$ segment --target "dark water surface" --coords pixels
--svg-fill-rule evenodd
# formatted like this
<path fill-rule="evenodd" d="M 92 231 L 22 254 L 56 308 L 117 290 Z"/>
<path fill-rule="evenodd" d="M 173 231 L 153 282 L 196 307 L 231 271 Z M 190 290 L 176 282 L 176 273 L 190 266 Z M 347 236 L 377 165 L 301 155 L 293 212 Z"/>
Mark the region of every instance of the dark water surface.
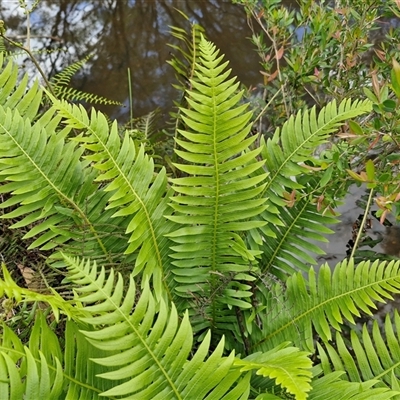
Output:
<path fill-rule="evenodd" d="M 233 72 L 245 86 L 255 85 L 262 80 L 259 70 L 259 58 L 248 38 L 251 34 L 243 7 L 233 5 L 231 1 L 211 0 L 41 0 L 31 15 L 31 46 L 33 50 L 47 49 L 52 52 L 44 56 L 37 55 L 47 74 L 52 75 L 74 62 L 82 59 L 90 53 L 94 56 L 72 82 L 75 88 L 116 100 L 128 106 L 128 83 L 127 70 L 130 68 L 133 83 L 134 115 L 139 116 L 149 112 L 158 106 L 167 111 L 178 94 L 171 86 L 175 81 L 174 70 L 166 62 L 171 56 L 172 49 L 166 44 L 178 42 L 170 35 L 170 25 L 188 28 L 190 24 L 179 13 L 176 9 L 183 11 L 193 22 L 197 22 L 205 28 L 208 38 L 216 44 L 230 61 Z M 7 26 L 7 35 L 15 40 L 24 42 L 26 33 L 26 19 L 17 0 L 0 0 L 0 13 Z M 129 113 L 128 107 L 108 107 L 101 108 L 107 113 L 123 122 L 127 120 Z"/>

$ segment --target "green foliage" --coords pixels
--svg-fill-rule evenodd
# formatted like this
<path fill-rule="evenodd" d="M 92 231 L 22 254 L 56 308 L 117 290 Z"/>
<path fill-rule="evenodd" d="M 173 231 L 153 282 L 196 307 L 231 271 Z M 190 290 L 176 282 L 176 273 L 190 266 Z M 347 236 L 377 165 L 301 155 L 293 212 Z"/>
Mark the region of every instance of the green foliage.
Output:
<path fill-rule="evenodd" d="M 1 217 L 14 220 L 12 229 L 27 229 L 26 238 L 35 238 L 29 247 L 49 251 L 49 263 L 65 275 L 63 292 L 41 293 L 17 285 L 10 271 L 4 268 L 0 294 L 10 296 L 13 301 L 37 301 L 48 303 L 53 312 L 38 312 L 26 343 L 9 328 L 6 314 L 0 339 L 0 390 L 7 398 L 108 399 L 260 399 L 293 398 L 388 399 L 400 395 L 398 379 L 379 372 L 377 358 L 386 368 L 390 360 L 396 361 L 399 338 L 386 326 L 387 348 L 394 353 L 391 360 L 375 328 L 373 346 L 368 333 L 350 338 L 357 358 L 350 365 L 346 340 L 331 339 L 362 312 L 371 314 L 376 302 L 384 302 L 400 289 L 399 263 L 342 261 L 332 271 L 325 265 L 317 272 L 311 266 L 320 250 L 308 240 L 321 240 L 328 229 L 323 226 L 336 218 L 322 214 L 313 196 L 327 189 L 326 162 L 315 155 L 316 147 L 326 143 L 345 121 L 371 111 L 371 100 L 331 102 L 320 110 L 300 111 L 265 141 L 251 133 L 251 113 L 241 101 L 243 95 L 215 46 L 200 35 L 193 46 L 198 56 L 189 55 L 194 69 L 176 130 L 175 175 L 168 176 L 165 168 L 155 169 L 154 158 L 127 132 L 121 137 L 116 122 L 110 125 L 105 115 L 93 109 L 89 116 L 84 108 L 48 95 L 52 105 L 47 111 L 40 111 L 42 92 L 37 83 L 27 91 L 25 77 L 18 83 L 16 67 L 10 62 L 0 76 L 0 191 L 7 196 L 1 207 L 12 209 Z M 364 365 L 373 364 L 372 374 Z"/>
<path fill-rule="evenodd" d="M 337 183 L 315 191 L 315 199 L 321 208 L 336 208 L 338 198 L 342 198 L 352 183 L 364 184 L 375 192 L 375 202 L 382 223 L 390 213 L 398 220 L 400 215 L 398 178 L 399 168 L 399 133 L 397 121 L 399 116 L 399 77 L 398 48 L 400 40 L 400 29 L 394 21 L 399 15 L 398 3 L 375 0 L 365 0 L 326 2 L 312 2 L 308 0 L 298 0 L 294 6 L 288 6 L 280 0 L 270 1 L 237 0 L 233 2 L 243 5 L 250 19 L 253 33 L 251 39 L 260 56 L 261 72 L 264 76 L 263 94 L 266 104 L 259 107 L 258 124 L 265 135 L 272 136 L 275 129 L 294 114 L 295 110 L 315 105 L 319 110 L 333 100 L 340 102 L 346 97 L 366 97 L 374 103 L 366 116 L 352 121 L 326 146 L 316 149 L 321 166 L 325 172 L 324 178 L 325 186 L 330 179 Z"/>
<path fill-rule="evenodd" d="M 50 80 L 54 94 L 58 98 L 70 101 L 77 102 L 85 102 L 94 104 L 117 105 L 122 105 L 121 103 L 116 101 L 105 98 L 101 96 L 90 93 L 83 92 L 68 86 L 74 74 L 76 74 L 89 60 L 91 56 L 86 56 L 83 60 L 76 62 L 69 66 L 65 68 L 60 72 L 54 75 Z"/>

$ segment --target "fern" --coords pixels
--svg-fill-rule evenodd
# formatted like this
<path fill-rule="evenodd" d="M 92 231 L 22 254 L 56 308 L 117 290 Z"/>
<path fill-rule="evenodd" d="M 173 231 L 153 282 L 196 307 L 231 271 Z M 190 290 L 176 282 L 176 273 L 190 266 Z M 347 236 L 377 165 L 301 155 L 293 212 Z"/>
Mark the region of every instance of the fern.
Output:
<path fill-rule="evenodd" d="M 80 263 L 75 260 L 67 258 L 71 280 L 83 287 L 78 290 L 80 301 L 86 305 L 85 310 L 91 314 L 91 318 L 82 318 L 86 323 L 103 328 L 93 331 L 84 331 L 85 335 L 95 347 L 115 354 L 102 358 L 96 358 L 95 362 L 114 369 L 100 376 L 108 380 L 124 379 L 125 382 L 104 393 L 105 396 L 125 396 L 121 398 L 160 399 L 170 398 L 185 399 L 201 399 L 206 397 L 210 399 L 220 399 L 230 391 L 230 398 L 240 398 L 248 389 L 249 374 L 238 380 L 240 373 L 233 368 L 234 356 L 222 357 L 224 344 L 222 340 L 205 362 L 204 360 L 209 350 L 210 338 L 209 333 L 189 363 L 187 359 L 192 349 L 192 333 L 187 312 L 180 325 L 175 307 L 170 308 L 162 299 L 158 306 L 146 284 L 139 300 L 135 305 L 136 288 L 132 277 L 124 297 L 122 292 L 124 284 L 120 274 L 115 282 L 113 271 L 107 278 L 103 269 L 98 273 L 96 264 Z M 134 312 L 130 314 L 134 305 Z"/>
<path fill-rule="evenodd" d="M 71 303 L 65 301 L 56 291 L 52 291 L 52 294 L 42 294 L 32 290 L 22 288 L 15 283 L 5 265 L 6 264 L 2 264 L 2 271 L 3 279 L 0 278 L 0 297 L 6 296 L 13 299 L 18 302 L 43 302 L 48 303 L 51 307 L 54 317 L 58 322 L 60 315 L 60 311 L 64 314 L 68 316 L 68 318 L 73 318 L 76 314 Z"/>
<path fill-rule="evenodd" d="M 53 76 L 50 80 L 54 94 L 58 98 L 71 101 L 84 101 L 88 103 L 96 104 L 113 105 L 123 105 L 120 102 L 108 99 L 104 97 L 90 93 L 84 92 L 73 88 L 68 86 L 74 74 L 75 74 L 87 63 L 91 56 L 91 55 L 84 57 L 84 59 L 74 63 Z"/>
<path fill-rule="evenodd" d="M 188 129 L 178 131 L 181 137 L 175 140 L 181 149 L 175 152 L 188 164 L 174 163 L 175 167 L 190 176 L 172 179 L 175 196 L 171 198 L 174 215 L 167 217 L 177 224 L 177 229 L 168 235 L 175 244 L 171 247 L 177 290 L 182 296 L 190 297 L 197 294 L 211 299 L 210 309 L 205 314 L 213 327 L 218 314 L 218 303 L 245 308 L 252 307 L 248 300 L 251 295 L 250 286 L 241 282 L 243 279 L 254 280 L 250 273 L 257 263 L 255 256 L 259 254 L 248 249 L 241 237 L 241 233 L 264 224 L 264 222 L 250 219 L 260 214 L 265 208 L 265 199 L 255 198 L 263 191 L 266 174 L 260 174 L 252 178 L 247 177 L 253 172 L 260 169 L 263 163 L 254 159 L 261 150 L 249 148 L 256 138 L 247 136 L 250 129 L 249 120 L 252 113 L 244 113 L 246 105 L 237 105 L 241 95 L 234 95 L 238 85 L 234 79 L 225 80 L 231 71 L 222 72 L 227 68 L 213 45 L 203 39 L 200 44 L 201 63 L 196 68 L 197 77 L 202 83 L 192 80 L 193 90 L 188 92 L 188 102 L 190 109 L 182 108 L 182 118 Z"/>
<path fill-rule="evenodd" d="M 352 353 L 350 353 L 342 337 L 337 334 L 335 338 L 335 343 L 331 344 L 327 342 L 318 345 L 318 353 L 321 360 L 321 365 L 325 374 L 329 373 L 332 369 L 345 371 L 349 380 L 354 382 L 356 381 L 372 379 L 379 379 L 381 386 L 386 386 L 392 389 L 400 392 L 400 383 L 398 377 L 400 366 L 400 318 L 396 309 L 392 320 L 388 314 L 385 321 L 383 336 L 377 321 L 373 321 L 372 336 L 366 325 L 363 326 L 361 334 L 359 336 L 355 330 L 351 330 L 350 335 Z"/>
<path fill-rule="evenodd" d="M 336 265 L 332 273 L 329 266 L 325 263 L 320 269 L 317 275 L 311 267 L 307 282 L 301 273 L 295 274 L 286 281 L 287 289 L 282 293 L 282 287 L 278 285 L 275 293 L 265 292 L 266 299 L 262 302 L 268 306 L 269 314 L 260 313 L 262 329 L 255 329 L 251 337 L 253 343 L 253 350 L 263 349 L 264 351 L 285 339 L 291 339 L 298 347 L 314 351 L 314 341 L 313 328 L 322 341 L 327 342 L 332 339 L 332 328 L 340 331 L 344 318 L 351 323 L 355 323 L 354 316 L 360 317 L 360 311 L 372 316 L 372 309 L 376 308 L 374 301 L 385 302 L 385 299 L 392 299 L 391 293 L 400 293 L 400 262 L 361 262 L 355 267 L 353 261 L 345 261 Z"/>
<path fill-rule="evenodd" d="M 98 400 L 102 399 L 101 393 L 111 388 L 111 382 L 96 376 L 104 372 L 105 368 L 94 363 L 89 358 L 102 355 L 102 351 L 90 345 L 80 331 L 85 326 L 77 325 L 71 321 L 66 322 L 65 335 L 61 341 L 47 324 L 44 315 L 38 313 L 28 344 L 24 346 L 19 337 L 4 325 L 0 341 L 0 392 L 3 399 L 18 400 L 22 398 L 34 400 L 39 398 L 59 400 L 64 398 L 92 400 Z"/>
<path fill-rule="evenodd" d="M 261 142 L 262 150 L 262 157 L 265 161 L 265 166 L 269 173 L 264 192 L 268 207 L 261 216 L 270 223 L 261 229 L 266 237 L 272 237 L 277 239 L 263 242 L 257 239 L 257 233 L 253 233 L 254 248 L 262 250 L 265 255 L 264 271 L 271 272 L 281 279 L 285 279 L 297 270 L 307 271 L 308 264 L 315 264 L 315 261 L 310 254 L 322 254 L 320 249 L 310 243 L 309 239 L 320 241 L 327 241 L 323 235 L 332 232 L 326 225 L 338 222 L 336 218 L 321 215 L 315 208 L 310 195 L 319 185 L 319 181 L 314 178 L 311 166 L 319 166 L 320 162 L 314 155 L 315 149 L 327 141 L 332 133 L 346 120 L 358 116 L 371 110 L 371 102 L 367 100 L 361 101 L 344 100 L 338 107 L 334 101 L 322 108 L 317 116 L 315 108 L 310 111 L 300 111 L 286 122 L 281 129 L 277 129 L 272 138 Z M 289 206 L 286 197 L 294 195 Z"/>
<path fill-rule="evenodd" d="M 135 275 L 142 274 L 144 280 L 152 278 L 156 296 L 161 297 L 163 287 L 168 294 L 169 289 L 163 280 L 169 261 L 167 254 L 168 241 L 164 236 L 169 226 L 164 217 L 167 213 L 168 191 L 165 167 L 154 177 L 154 161 L 144 153 L 144 145 L 137 151 L 134 143 L 127 132 L 122 142 L 115 122 L 109 130 L 105 117 L 100 113 L 93 112 L 90 118 L 82 106 L 71 105 L 64 101 L 58 101 L 54 99 L 54 107 L 58 109 L 60 115 L 68 125 L 82 130 L 82 134 L 76 138 L 75 142 L 83 143 L 80 148 L 89 150 L 92 154 L 85 157 L 88 161 L 92 162 L 95 169 L 101 172 L 96 181 L 110 182 L 104 189 L 106 193 L 111 193 L 107 209 L 119 208 L 110 217 L 123 217 L 127 222 L 126 233 L 129 234 L 126 254 L 137 252 L 134 271 Z"/>
<path fill-rule="evenodd" d="M 194 51 L 184 54 L 191 68 L 185 102 L 180 111 L 175 153 L 180 160 L 173 164 L 177 175 L 169 178 L 164 167 L 158 170 L 144 143 L 132 139 L 128 131 L 121 137 L 116 123 L 111 124 L 102 113 L 94 111 L 89 115 L 84 108 L 51 97 L 53 104 L 46 112 L 39 111 L 43 93 L 36 82 L 28 91 L 26 77 L 18 84 L 18 72 L 11 62 L 0 75 L 0 192 L 8 195 L 1 207 L 12 209 L 1 217 L 13 220 L 13 228 L 27 230 L 25 237 L 34 239 L 31 246 L 52 252 L 52 258 L 68 268 L 68 287 L 74 287 L 75 301 L 67 301 L 58 294 L 41 294 L 18 287 L 4 266 L 0 294 L 19 301 L 47 302 L 66 328 L 59 339 L 51 330 L 40 311 L 26 344 L 5 325 L 0 338 L 0 391 L 10 398 L 57 398 L 218 399 L 324 398 L 357 399 L 368 398 L 387 399 L 398 395 L 397 368 L 398 338 L 386 323 L 387 344 L 375 328 L 371 337 L 365 328 L 362 337 L 351 335 L 355 361 L 338 335 L 334 348 L 332 332 L 341 330 L 345 320 L 352 324 L 361 311 L 370 315 L 376 301 L 385 301 L 400 290 L 400 263 L 363 262 L 355 266 L 352 260 L 339 263 L 332 272 L 326 264 L 317 273 L 309 266 L 320 249 L 308 241 L 323 239 L 328 230 L 322 226 L 335 220 L 316 211 L 310 195 L 320 184 L 316 170 L 321 162 L 312 153 L 345 121 L 370 110 L 370 102 L 345 101 L 338 106 L 332 102 L 317 115 L 315 110 L 302 112 L 291 118 L 272 138 L 257 144 L 257 136 L 250 136 L 251 114 L 241 102 L 242 93 L 216 48 L 196 31 L 188 47 Z M 124 278 L 120 268 L 112 268 L 120 261 L 132 269 Z M 317 348 L 322 361 L 313 367 L 310 353 L 315 356 Z M 68 81 L 76 65 L 64 75 Z"/>

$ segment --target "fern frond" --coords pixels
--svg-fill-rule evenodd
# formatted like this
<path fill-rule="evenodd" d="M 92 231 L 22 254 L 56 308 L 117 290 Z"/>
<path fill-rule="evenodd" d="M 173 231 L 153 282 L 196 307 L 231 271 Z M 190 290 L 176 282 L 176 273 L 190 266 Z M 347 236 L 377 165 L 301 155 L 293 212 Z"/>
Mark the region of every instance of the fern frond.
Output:
<path fill-rule="evenodd" d="M 1 209 L 13 206 L 11 211 L 3 215 L 2 218 L 12 218 L 17 221 L 10 228 L 31 227 L 24 238 L 36 237 L 30 248 L 39 247 L 44 250 L 52 249 L 71 240 L 78 242 L 80 254 L 92 255 L 89 250 L 86 254 L 83 242 L 87 240 L 88 248 L 95 246 L 98 254 L 108 255 L 109 251 L 104 242 L 113 238 L 103 239 L 93 223 L 109 223 L 103 210 L 98 210 L 98 206 L 108 194 L 101 190 L 96 190 L 98 186 L 92 183 L 96 173 L 87 163 L 80 160 L 84 149 L 77 148 L 75 142 L 66 142 L 65 137 L 71 129 L 67 128 L 59 132 L 54 132 L 62 118 L 54 116 L 54 110 L 49 110 L 33 125 L 16 110 L 0 107 L 0 139 L 2 143 L 0 150 L 0 187 L 0 193 L 9 193 L 13 195 L 1 204 Z M 41 97 L 38 93 L 34 101 L 40 103 Z"/>
<path fill-rule="evenodd" d="M 146 283 L 139 299 L 136 303 L 136 290 L 134 281 L 131 277 L 127 290 L 123 291 L 124 283 L 120 273 L 116 277 L 112 269 L 107 277 L 104 269 L 98 270 L 96 264 L 90 264 L 66 257 L 69 271 L 69 279 L 81 287 L 77 289 L 78 299 L 85 305 L 85 309 L 92 316 L 82 320 L 98 329 L 94 331 L 83 331 L 89 342 L 99 349 L 111 352 L 110 356 L 93 359 L 96 363 L 106 366 L 111 370 L 99 376 L 112 381 L 120 379 L 125 381 L 102 394 L 106 396 L 122 396 L 118 398 L 163 399 L 171 398 L 184 399 L 215 399 L 230 398 L 235 399 L 244 398 L 249 389 L 249 372 L 241 378 L 241 372 L 234 365 L 234 356 L 232 352 L 228 357 L 222 356 L 224 345 L 223 339 L 208 358 L 211 334 L 209 332 L 192 358 L 188 360 L 192 348 L 193 336 L 187 312 L 179 324 L 178 315 L 174 306 L 169 308 L 162 298 L 158 307 Z"/>
<path fill-rule="evenodd" d="M 71 101 L 85 101 L 92 104 L 119 105 L 122 105 L 122 103 L 91 93 L 81 91 L 67 86 L 69 85 L 74 74 L 76 74 L 87 63 L 91 56 L 90 55 L 81 60 L 76 62 L 68 66 L 58 73 L 53 76 L 50 80 L 55 96 L 60 99 Z"/>
<path fill-rule="evenodd" d="M 279 215 L 274 215 L 270 210 L 277 207 L 272 206 L 262 213 L 265 220 L 273 220 L 278 219 L 277 223 L 270 223 L 266 226 L 256 230 L 261 233 L 260 238 L 257 243 L 251 246 L 262 251 L 262 262 L 260 262 L 260 269 L 264 272 L 271 273 L 281 280 L 285 281 L 287 277 L 300 270 L 306 272 L 308 271 L 310 265 L 315 265 L 316 261 L 313 254 L 321 255 L 326 253 L 314 242 L 328 242 L 325 236 L 333 232 L 328 226 L 338 222 L 336 218 L 320 213 L 310 201 L 309 196 L 299 199 L 290 207 L 279 207 Z M 251 232 L 253 235 L 258 233 Z"/>
<path fill-rule="evenodd" d="M 265 161 L 265 166 L 269 174 L 263 195 L 267 198 L 268 209 L 262 213 L 262 218 L 269 223 L 257 232 L 252 232 L 254 248 L 261 248 L 265 253 L 263 270 L 274 273 L 278 277 L 284 280 L 296 270 L 307 270 L 307 264 L 315 264 L 315 260 L 312 254 L 322 254 L 321 249 L 311 244 L 309 239 L 320 241 L 326 241 L 323 234 L 333 232 L 323 226 L 338 222 L 335 218 L 320 214 L 312 203 L 310 193 L 318 188 L 319 182 L 313 175 L 309 165 L 319 166 L 320 162 L 314 155 L 315 149 L 327 141 L 330 135 L 346 120 L 370 111 L 372 106 L 370 100 L 360 101 L 343 100 L 338 107 L 335 101 L 330 103 L 317 114 L 315 108 L 303 112 L 299 111 L 296 116 L 292 116 L 283 126 L 281 130 L 277 129 L 273 137 L 266 141 L 262 140 L 262 157 Z M 287 198 L 292 196 L 292 200 L 289 205 Z"/>
<path fill-rule="evenodd" d="M 284 187 L 295 190 L 304 187 L 292 178 L 300 174 L 306 174 L 310 171 L 304 165 L 307 161 L 318 164 L 313 154 L 316 148 L 327 141 L 331 133 L 335 131 L 347 120 L 371 111 L 372 103 L 368 100 L 361 101 L 343 100 L 337 107 L 336 101 L 332 101 L 322 108 L 317 117 L 315 106 L 309 111 L 299 111 L 296 116 L 291 116 L 287 122 L 283 125 L 282 130 L 277 129 L 273 137 L 264 142 L 262 154 L 266 167 L 270 173 L 266 193 L 272 190 L 282 200 L 270 199 L 278 205 L 284 205 L 283 198 Z"/>
<path fill-rule="evenodd" d="M 134 142 L 127 133 L 121 142 L 116 123 L 109 127 L 103 114 L 94 112 L 89 117 L 84 108 L 72 105 L 64 101 L 54 100 L 54 106 L 69 127 L 83 131 L 75 140 L 82 144 L 82 148 L 91 153 L 84 157 L 100 172 L 95 181 L 108 183 L 104 188 L 105 193 L 110 193 L 107 210 L 118 209 L 112 214 L 112 218 L 119 217 L 124 218 L 128 224 L 126 229 L 128 244 L 125 252 L 129 254 L 135 252 L 136 256 L 134 271 L 135 275 L 142 274 L 144 281 L 151 278 L 157 297 L 161 296 L 163 287 L 168 294 L 169 290 L 164 279 L 167 273 L 166 268 L 169 263 L 169 241 L 164 236 L 169 230 L 169 224 L 163 215 L 168 214 L 167 206 L 168 198 L 167 178 L 165 168 L 161 169 L 155 176 L 153 159 L 146 155 L 142 146 L 137 150 Z"/>
<path fill-rule="evenodd" d="M 332 370 L 341 370 L 346 371 L 347 376 L 350 381 L 364 381 L 372 379 L 378 379 L 385 385 L 394 390 L 400 390 L 399 374 L 400 370 L 400 318 L 397 310 L 394 310 L 393 321 L 388 313 L 386 317 L 382 335 L 377 320 L 373 321 L 372 332 L 370 332 L 365 323 L 359 336 L 355 330 L 350 330 L 350 336 L 352 353 L 351 354 L 341 335 L 337 334 L 335 340 L 335 344 L 326 343 L 318 344 L 318 352 L 322 367 L 325 374 Z"/>
<path fill-rule="evenodd" d="M 171 60 L 167 60 L 167 63 L 171 65 L 176 72 L 176 76 L 179 84 L 174 86 L 183 93 L 184 93 L 188 85 L 192 79 L 197 79 L 194 72 L 196 68 L 195 65 L 198 61 L 200 56 L 198 50 L 202 35 L 205 34 L 204 28 L 200 25 L 196 23 L 192 23 L 190 27 L 190 35 L 182 28 L 171 26 L 171 34 L 181 42 L 181 45 L 168 44 L 169 47 L 178 52 L 178 55 L 173 55 Z M 179 13 L 189 22 L 189 18 L 182 12 Z"/>
<path fill-rule="evenodd" d="M 291 340 L 300 348 L 305 348 L 314 351 L 313 328 L 323 342 L 329 341 L 332 337 L 331 328 L 341 331 L 341 326 L 344 318 L 354 324 L 354 316 L 360 316 L 360 311 L 372 316 L 372 309 L 376 308 L 374 301 L 385 302 L 386 299 L 392 299 L 391 293 L 400 293 L 400 262 L 361 262 L 355 267 L 353 261 L 346 260 L 341 263 L 337 264 L 332 274 L 330 267 L 326 264 L 321 267 L 317 275 L 311 267 L 307 282 L 300 272 L 287 279 L 287 290 L 282 294 L 282 286 L 277 286 L 275 294 L 264 292 L 266 297 L 263 304 L 266 304 L 269 314 L 262 313 L 258 314 L 262 322 L 262 328 L 253 332 L 251 339 L 254 344 L 253 348 L 265 350 L 286 340 Z"/>
<path fill-rule="evenodd" d="M 180 138 L 175 139 L 181 150 L 175 149 L 176 153 L 185 163 L 175 164 L 176 168 L 189 176 L 172 179 L 173 187 L 176 194 L 172 199 L 171 207 L 176 211 L 169 219 L 177 224 L 177 229 L 168 235 L 176 244 L 172 249 L 173 264 L 178 268 L 173 269 L 178 286 L 176 290 L 183 296 L 190 297 L 197 294 L 211 300 L 210 313 L 206 316 L 215 323 L 217 303 L 246 308 L 251 306 L 248 300 L 251 295 L 250 286 L 242 283 L 241 279 L 254 280 L 249 273 L 257 262 L 255 257 L 259 254 L 247 248 L 240 233 L 265 224 L 256 217 L 266 208 L 265 200 L 256 197 L 263 191 L 266 174 L 261 173 L 254 177 L 248 177 L 251 173 L 260 169 L 263 163 L 255 159 L 260 150 L 249 150 L 256 137 L 249 137 L 251 112 L 245 113 L 246 105 L 237 105 L 242 94 L 234 95 L 238 86 L 234 78 L 228 80 L 229 70 L 225 71 L 227 63 L 223 63 L 214 45 L 202 38 L 199 48 L 201 63 L 197 64 L 195 73 L 199 82 L 192 80 L 193 90 L 188 91 L 187 101 L 191 108 L 181 108 L 187 130 L 179 130 Z"/>
<path fill-rule="evenodd" d="M 379 383 L 379 380 L 369 380 L 365 382 L 349 382 L 340 378 L 345 374 L 343 371 L 335 371 L 312 381 L 312 389 L 307 400 L 373 400 L 384 400 L 391 399 L 399 395 L 398 391 L 389 390 L 388 388 L 376 387 Z"/>
<path fill-rule="evenodd" d="M 19 74 L 17 65 L 11 60 L 9 61 L 0 74 L 0 103 L 5 109 L 9 108 L 17 111 L 33 121 L 35 119 L 40 105 L 40 101 L 42 94 L 37 81 L 35 81 L 31 88 L 28 90 L 27 86 L 28 82 L 28 76 L 25 74 L 21 80 L 18 80 L 18 74 Z M 0 66 L 3 67 L 4 57 L 3 53 L 0 52 Z"/>

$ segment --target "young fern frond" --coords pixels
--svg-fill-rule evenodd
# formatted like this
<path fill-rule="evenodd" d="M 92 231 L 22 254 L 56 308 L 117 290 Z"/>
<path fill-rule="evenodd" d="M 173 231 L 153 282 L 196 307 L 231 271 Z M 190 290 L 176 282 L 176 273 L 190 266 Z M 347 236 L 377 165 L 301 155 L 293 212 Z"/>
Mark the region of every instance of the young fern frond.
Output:
<path fill-rule="evenodd" d="M 4 264 L 2 264 L 2 278 L 0 278 L 0 298 L 4 296 L 13 299 L 17 302 L 46 302 L 51 308 L 54 316 L 57 321 L 59 320 L 60 312 L 70 318 L 77 318 L 81 316 L 81 312 L 73 307 L 71 303 L 65 300 L 55 291 L 50 294 L 44 294 L 18 286 L 16 282 L 12 278 L 9 272 Z"/>
<path fill-rule="evenodd" d="M 399 373 L 400 369 L 400 318 L 396 309 L 392 320 L 387 313 L 384 326 L 380 328 L 377 321 L 373 321 L 372 332 L 364 325 L 359 336 L 354 329 L 350 331 L 350 336 L 352 353 L 350 353 L 348 347 L 344 342 L 343 337 L 337 332 L 334 343 L 325 342 L 321 344 L 317 344 L 319 357 L 321 361 L 321 365 L 325 374 L 329 373 L 332 369 L 346 371 L 347 376 L 350 381 L 357 382 L 373 379 L 378 379 L 385 385 L 394 390 L 400 391 Z M 379 330 L 383 329 L 383 334 Z"/>
<path fill-rule="evenodd" d="M 392 298 L 391 293 L 400 293 L 400 262 L 362 262 L 355 266 L 353 262 L 346 260 L 336 265 L 332 273 L 329 266 L 325 263 L 320 269 L 317 275 L 311 267 L 307 281 L 300 272 L 295 274 L 286 281 L 287 288 L 283 294 L 281 286 L 277 286 L 278 292 L 273 293 L 263 292 L 269 297 L 263 301 L 270 313 L 260 313 L 261 328 L 255 329 L 251 337 L 253 350 L 265 350 L 280 343 L 285 340 L 291 340 L 300 348 L 314 351 L 314 330 L 325 343 L 333 338 L 331 328 L 341 331 L 341 326 L 344 318 L 354 324 L 354 316 L 360 316 L 361 311 L 372 316 L 371 309 L 376 308 L 374 301 L 384 302 Z"/>
<path fill-rule="evenodd" d="M 187 129 L 178 131 L 176 154 L 182 159 L 183 163 L 174 163 L 175 167 L 188 176 L 172 179 L 175 196 L 170 199 L 175 214 L 167 217 L 177 224 L 177 229 L 168 235 L 175 244 L 171 247 L 177 291 L 184 297 L 190 297 L 198 295 L 211 300 L 206 316 L 214 326 L 218 313 L 218 303 L 228 307 L 237 306 L 244 308 L 252 307 L 248 299 L 251 295 L 250 286 L 241 281 L 254 279 L 250 272 L 256 268 L 257 262 L 255 257 L 259 254 L 246 247 L 241 235 L 244 232 L 265 224 L 256 218 L 266 208 L 265 199 L 257 197 L 264 190 L 266 173 L 260 173 L 253 177 L 248 176 L 261 168 L 264 162 L 255 160 L 261 149 L 250 149 L 256 138 L 249 135 L 251 113 L 245 112 L 246 104 L 238 105 L 242 93 L 235 94 L 238 86 L 234 78 L 228 79 L 231 70 L 226 70 L 227 63 L 223 63 L 214 45 L 202 38 L 199 46 L 200 62 L 196 64 L 195 75 L 197 79 L 191 81 L 193 89 L 188 91 L 187 100 L 190 108 L 181 108 L 183 121 Z"/>
<path fill-rule="evenodd" d="M 70 101 L 84 101 L 93 104 L 118 105 L 122 105 L 120 102 L 108 99 L 104 97 L 90 93 L 84 92 L 73 88 L 68 86 L 74 74 L 75 74 L 87 63 L 91 56 L 92 55 L 88 55 L 82 60 L 76 62 L 70 65 L 65 68 L 60 72 L 54 75 L 50 80 L 52 87 L 54 93 L 57 98 Z"/>
<path fill-rule="evenodd" d="M 136 257 L 134 271 L 135 275 L 141 274 L 143 280 L 152 279 L 156 295 L 159 299 L 162 293 L 169 293 L 169 289 L 164 279 L 169 263 L 169 242 L 164 235 L 169 232 L 170 223 L 163 216 L 169 213 L 167 209 L 168 195 L 167 179 L 165 168 L 161 169 L 156 176 L 153 159 L 145 154 L 143 145 L 137 150 L 134 142 L 127 132 L 121 141 L 116 123 L 109 128 L 106 118 L 99 112 L 92 112 L 90 118 L 84 108 L 72 105 L 64 101 L 54 100 L 54 106 L 68 126 L 81 130 L 81 134 L 74 140 L 89 152 L 85 157 L 100 174 L 95 179 L 99 182 L 107 182 L 104 191 L 111 194 L 106 209 L 113 211 L 112 218 L 124 218 L 127 222 L 126 230 L 128 243 L 125 252 L 129 254 L 135 252 Z"/>

